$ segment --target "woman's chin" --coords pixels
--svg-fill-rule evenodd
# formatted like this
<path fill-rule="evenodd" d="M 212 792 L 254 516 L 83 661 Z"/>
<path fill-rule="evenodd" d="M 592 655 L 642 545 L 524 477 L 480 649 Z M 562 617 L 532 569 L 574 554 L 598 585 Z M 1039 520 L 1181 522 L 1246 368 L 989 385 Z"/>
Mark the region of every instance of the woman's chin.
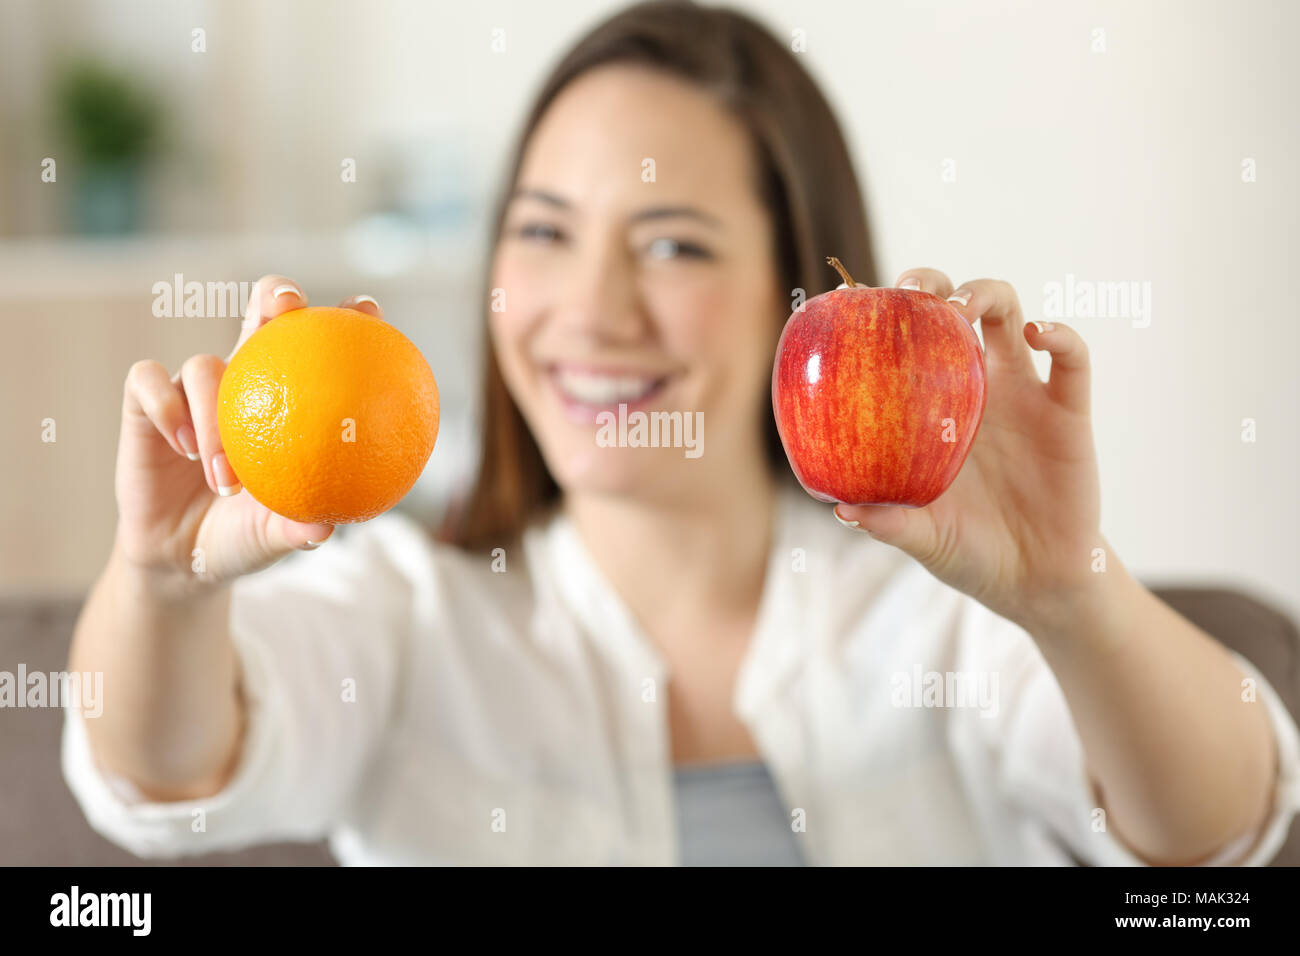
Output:
<path fill-rule="evenodd" d="M 594 443 L 590 445 L 568 446 L 546 455 L 549 469 L 561 488 L 568 494 L 590 494 L 652 498 L 669 486 L 678 485 L 685 476 L 683 466 L 695 463 L 683 460 L 681 449 L 658 448 L 600 447 Z"/>

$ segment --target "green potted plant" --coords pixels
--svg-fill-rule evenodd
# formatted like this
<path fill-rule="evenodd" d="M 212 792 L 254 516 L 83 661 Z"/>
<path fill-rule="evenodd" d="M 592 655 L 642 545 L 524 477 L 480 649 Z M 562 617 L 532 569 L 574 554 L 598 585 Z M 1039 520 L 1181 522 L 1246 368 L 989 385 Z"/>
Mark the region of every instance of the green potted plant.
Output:
<path fill-rule="evenodd" d="M 96 234 L 124 233 L 138 230 L 142 219 L 142 191 L 144 171 L 158 144 L 163 117 L 161 103 L 152 90 L 125 73 L 93 61 L 83 60 L 62 64 L 54 81 L 55 119 L 62 142 L 68 147 L 71 164 L 60 162 L 60 173 L 72 166 L 72 223 L 77 232 Z"/>

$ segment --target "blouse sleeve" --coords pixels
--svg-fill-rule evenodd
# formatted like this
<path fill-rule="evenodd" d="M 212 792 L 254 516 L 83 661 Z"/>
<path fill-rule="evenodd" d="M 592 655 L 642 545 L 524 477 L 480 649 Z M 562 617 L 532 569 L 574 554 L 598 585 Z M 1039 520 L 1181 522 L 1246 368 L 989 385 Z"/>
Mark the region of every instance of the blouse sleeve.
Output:
<path fill-rule="evenodd" d="M 981 738 L 981 749 L 989 755 L 1001 802 L 1017 807 L 1034 833 L 1027 842 L 1031 845 L 1065 844 L 1076 858 L 1090 865 L 1146 865 L 1109 827 L 1086 769 L 1083 747 L 1060 685 L 1028 633 L 977 604 L 972 624 L 980 651 L 966 666 L 992 666 L 1000 676 L 1000 710 L 993 721 L 977 715 L 968 718 L 959 732 L 969 741 L 972 736 Z M 1300 808 L 1300 730 L 1271 685 L 1245 657 L 1229 651 L 1242 672 L 1255 681 L 1257 704 L 1266 708 L 1276 741 L 1278 775 L 1270 814 L 1260 828 L 1225 847 L 1200 866 L 1268 864 L 1286 840 L 1292 819 Z"/>
<path fill-rule="evenodd" d="M 414 546 L 416 531 L 394 514 L 354 528 L 342 528 L 318 551 L 291 555 L 269 568 L 232 585 L 231 634 L 241 672 L 247 710 L 243 746 L 236 770 L 221 792 L 196 800 L 161 802 L 148 800 L 129 782 L 100 770 L 86 734 L 85 717 L 73 706 L 66 707 L 61 756 L 64 777 L 92 827 L 110 841 L 142 857 L 171 857 L 233 849 L 260 842 L 312 840 L 324 835 L 339 816 L 389 721 L 407 635 L 411 599 L 394 545 Z M 104 704 L 112 707 L 111 687 Z"/>

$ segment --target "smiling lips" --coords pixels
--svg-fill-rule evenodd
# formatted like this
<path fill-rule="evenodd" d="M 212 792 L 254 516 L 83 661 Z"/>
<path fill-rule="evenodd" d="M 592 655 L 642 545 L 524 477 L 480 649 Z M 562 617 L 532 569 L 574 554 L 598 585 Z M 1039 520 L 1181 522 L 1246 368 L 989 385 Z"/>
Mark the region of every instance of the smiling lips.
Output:
<path fill-rule="evenodd" d="M 655 375 L 628 369 L 597 369 L 587 366 L 553 364 L 547 367 L 547 377 L 569 419 L 582 424 L 595 424 L 597 415 L 603 411 L 617 412 L 619 404 L 627 405 L 629 411 L 650 405 L 662 392 L 672 375 Z"/>

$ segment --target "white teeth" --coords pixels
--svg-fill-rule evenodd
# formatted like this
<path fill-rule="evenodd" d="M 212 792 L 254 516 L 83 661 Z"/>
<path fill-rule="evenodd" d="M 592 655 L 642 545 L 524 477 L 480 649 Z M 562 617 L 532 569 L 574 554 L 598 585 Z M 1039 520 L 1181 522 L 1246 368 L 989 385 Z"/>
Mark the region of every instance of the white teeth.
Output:
<path fill-rule="evenodd" d="M 578 401 L 595 405 L 603 405 L 636 401 L 650 393 L 655 387 L 659 380 L 654 378 L 623 376 L 613 376 L 566 370 L 560 370 L 555 377 L 561 390 L 570 397 Z"/>

